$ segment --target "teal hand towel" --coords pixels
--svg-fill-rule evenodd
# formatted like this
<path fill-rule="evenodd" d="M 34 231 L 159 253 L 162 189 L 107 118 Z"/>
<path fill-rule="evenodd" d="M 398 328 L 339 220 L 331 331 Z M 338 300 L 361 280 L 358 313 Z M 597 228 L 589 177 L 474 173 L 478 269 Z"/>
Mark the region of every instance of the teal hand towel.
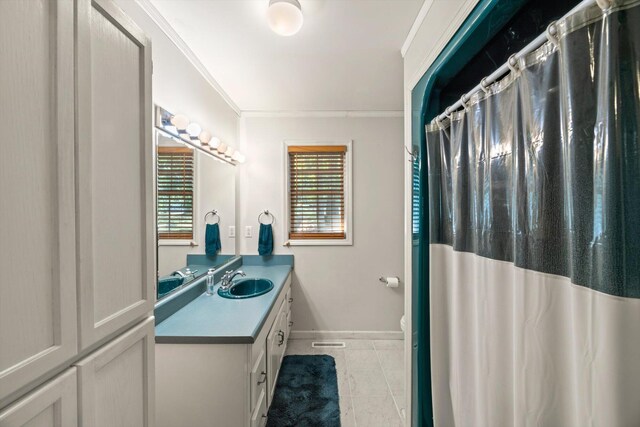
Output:
<path fill-rule="evenodd" d="M 261 224 L 259 234 L 258 249 L 259 255 L 271 255 L 273 251 L 273 233 L 271 224 Z"/>
<path fill-rule="evenodd" d="M 220 233 L 219 224 L 206 224 L 205 241 L 205 251 L 207 255 L 216 255 L 221 248 Z"/>

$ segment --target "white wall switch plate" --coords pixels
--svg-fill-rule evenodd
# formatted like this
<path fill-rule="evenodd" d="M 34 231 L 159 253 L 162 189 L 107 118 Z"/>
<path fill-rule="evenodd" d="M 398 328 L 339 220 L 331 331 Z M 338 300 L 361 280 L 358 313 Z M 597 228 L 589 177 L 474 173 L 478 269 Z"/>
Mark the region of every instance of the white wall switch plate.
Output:
<path fill-rule="evenodd" d="M 246 226 L 245 229 L 245 237 L 247 238 L 251 238 L 252 236 L 252 226 Z"/>
<path fill-rule="evenodd" d="M 228 229 L 228 237 L 233 238 L 236 236 L 236 231 L 235 226 L 229 226 Z"/>

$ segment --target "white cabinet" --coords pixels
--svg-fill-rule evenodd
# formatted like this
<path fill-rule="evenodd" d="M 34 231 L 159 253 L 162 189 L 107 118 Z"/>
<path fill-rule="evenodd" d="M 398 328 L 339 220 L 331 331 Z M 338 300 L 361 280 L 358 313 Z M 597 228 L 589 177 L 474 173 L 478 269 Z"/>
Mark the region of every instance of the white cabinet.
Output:
<path fill-rule="evenodd" d="M 78 425 L 77 412 L 77 380 L 75 368 L 71 368 L 43 385 L 0 412 L 0 427 L 73 427 Z"/>
<path fill-rule="evenodd" d="M 286 301 L 283 301 L 273 323 L 271 330 L 267 338 L 267 350 L 268 394 L 268 402 L 271 403 L 277 380 L 282 360 L 286 346 L 286 331 L 287 311 L 288 305 Z"/>
<path fill-rule="evenodd" d="M 80 424 L 85 427 L 98 427 L 125 426 L 148 427 L 154 425 L 154 347 L 154 320 L 150 318 L 120 336 L 78 363 L 79 389 L 81 407 L 80 414 Z"/>
<path fill-rule="evenodd" d="M 77 61 L 78 65 L 77 100 L 78 104 L 77 189 L 79 259 L 80 341 L 83 349 L 119 330 L 153 310 L 154 299 L 155 263 L 153 188 L 153 164 L 151 108 L 151 62 L 150 41 L 111 1 L 77 0 Z"/>
<path fill-rule="evenodd" d="M 291 275 L 289 275 L 254 342 L 250 344 L 212 344 L 180 343 L 155 345 L 157 390 L 156 399 L 156 418 L 158 427 L 188 426 L 193 427 L 261 427 L 266 424 L 269 408 L 286 345 L 287 321 L 290 305 L 285 298 L 291 287 Z"/>
<path fill-rule="evenodd" d="M 0 285 L 0 407 L 17 391 L 74 356 L 77 351 L 74 176 L 73 3 L 65 0 L 1 0 L 0 5 L 0 116 L 2 139 L 0 157 L 0 201 L 2 216 L 0 223 L 0 271 L 4 272 Z"/>
<path fill-rule="evenodd" d="M 45 425 L 74 426 L 79 412 L 81 425 L 151 425 L 153 411 L 151 401 L 153 320 L 106 343 L 152 314 L 155 265 L 153 187 L 153 146 L 151 138 L 151 61 L 149 40 L 110 0 L 0 0 L 0 124 L 3 134 L 0 155 L 0 271 L 5 272 L 0 287 L 0 426 Z M 78 404 L 75 362 L 82 358 L 79 379 L 84 391 Z"/>

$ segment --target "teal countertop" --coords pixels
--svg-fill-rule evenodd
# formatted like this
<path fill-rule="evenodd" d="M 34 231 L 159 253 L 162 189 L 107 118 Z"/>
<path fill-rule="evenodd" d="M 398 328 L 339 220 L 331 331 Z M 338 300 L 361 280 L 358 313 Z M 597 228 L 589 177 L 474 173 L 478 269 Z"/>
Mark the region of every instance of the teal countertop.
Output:
<path fill-rule="evenodd" d="M 203 293 L 160 323 L 156 325 L 156 343 L 191 343 L 204 344 L 227 343 L 253 343 L 265 322 L 292 269 L 292 265 L 275 265 L 265 266 L 244 264 L 240 269 L 245 272 L 247 278 L 263 278 L 270 279 L 274 284 L 274 288 L 266 294 L 252 298 L 237 300 L 222 298 L 217 293 L 220 283 L 216 284 L 214 294 L 210 296 Z"/>

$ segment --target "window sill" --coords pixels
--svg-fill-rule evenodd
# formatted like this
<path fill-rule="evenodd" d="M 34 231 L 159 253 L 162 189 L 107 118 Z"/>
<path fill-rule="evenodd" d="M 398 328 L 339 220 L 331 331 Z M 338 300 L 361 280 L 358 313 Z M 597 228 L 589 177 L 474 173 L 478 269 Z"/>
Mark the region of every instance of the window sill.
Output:
<path fill-rule="evenodd" d="M 194 241 L 190 240 L 158 240 L 158 246 L 186 246 L 195 247 L 199 245 Z"/>
<path fill-rule="evenodd" d="M 284 246 L 288 247 L 293 246 L 352 246 L 353 244 L 352 239 L 292 239 L 285 242 Z"/>

